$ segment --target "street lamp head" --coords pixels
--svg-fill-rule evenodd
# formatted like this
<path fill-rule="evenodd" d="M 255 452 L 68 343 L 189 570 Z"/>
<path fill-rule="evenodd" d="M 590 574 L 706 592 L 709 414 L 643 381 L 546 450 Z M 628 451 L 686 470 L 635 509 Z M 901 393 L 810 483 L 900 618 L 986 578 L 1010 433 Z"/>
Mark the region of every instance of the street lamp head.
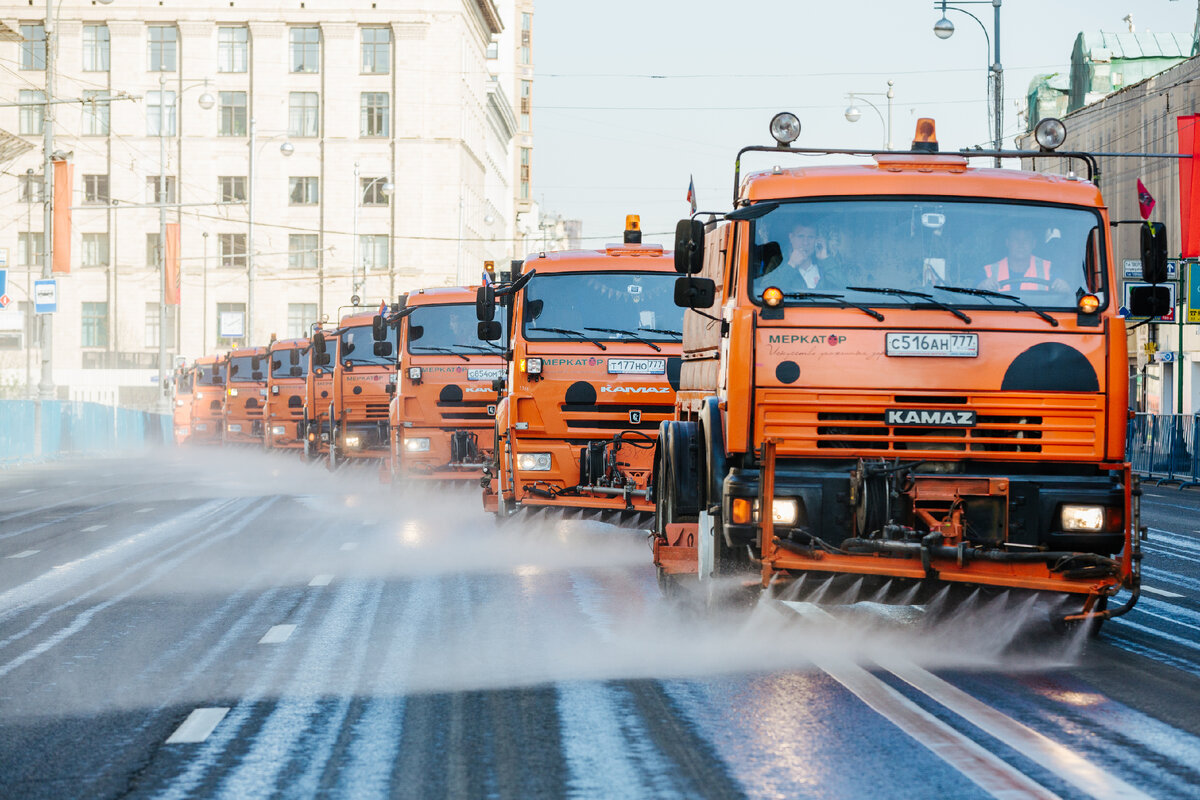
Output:
<path fill-rule="evenodd" d="M 934 24 L 933 31 L 937 37 L 944 40 L 949 38 L 955 33 L 955 28 L 953 24 L 947 17 L 944 16 Z"/>
<path fill-rule="evenodd" d="M 851 105 L 845 110 L 844 114 L 846 121 L 853 123 L 858 121 L 862 115 L 861 111 L 856 105 Z"/>
<path fill-rule="evenodd" d="M 381 193 L 386 197 L 390 197 L 393 193 L 395 189 L 395 184 L 389 181 L 385 181 L 381 187 Z"/>
<path fill-rule="evenodd" d="M 200 95 L 197 101 L 200 108 L 207 110 L 212 108 L 215 104 L 215 99 L 211 93 L 206 91 Z"/>
<path fill-rule="evenodd" d="M 284 141 L 280 146 L 280 152 L 285 157 L 290 157 L 294 153 L 295 149 L 294 145 L 289 141 Z"/>
<path fill-rule="evenodd" d="M 107 5 L 111 4 L 114 0 L 97 0 L 103 5 Z"/>

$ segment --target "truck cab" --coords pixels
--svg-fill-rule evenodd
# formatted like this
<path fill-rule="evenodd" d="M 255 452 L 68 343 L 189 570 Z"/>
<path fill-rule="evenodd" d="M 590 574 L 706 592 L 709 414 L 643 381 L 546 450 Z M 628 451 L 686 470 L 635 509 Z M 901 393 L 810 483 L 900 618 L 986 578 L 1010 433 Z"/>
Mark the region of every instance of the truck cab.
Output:
<path fill-rule="evenodd" d="M 920 587 L 919 597 L 948 586 L 1020 589 L 1068 597 L 1069 620 L 1106 617 L 1107 600 L 1123 586 L 1137 594 L 1137 490 L 1125 453 L 1128 389 L 1125 322 L 1119 314 L 1108 212 L 1084 155 L 1074 154 L 1087 177 L 976 166 L 975 153 L 938 153 L 932 120 L 922 120 L 908 153 L 751 148 L 779 155 L 866 155 L 847 165 L 779 167 L 735 180 L 734 209 L 721 220 L 681 220 L 676 237 L 677 298 L 684 307 L 684 362 L 673 420 L 663 425 L 656 454 L 655 562 L 662 576 L 754 575 L 763 584 L 848 575 L 866 589 Z"/>
<path fill-rule="evenodd" d="M 269 367 L 264 415 L 265 446 L 269 448 L 303 450 L 304 446 L 303 428 L 304 404 L 311 343 L 307 338 L 274 341 L 268 348 Z"/>
<path fill-rule="evenodd" d="M 185 443 L 191 434 L 191 420 L 193 409 L 193 402 L 192 397 L 195 374 L 195 364 L 179 364 L 172 376 L 173 402 L 173 428 L 176 445 Z"/>
<path fill-rule="evenodd" d="M 550 508 L 594 511 L 620 522 L 640 522 L 654 509 L 650 493 L 653 448 L 660 422 L 672 417 L 680 367 L 682 310 L 673 303 L 674 274 L 671 253 L 658 245 L 642 244 L 638 218 L 630 216 L 624 242 L 598 250 L 535 253 L 524 261 L 512 285 L 484 289 L 479 304 L 480 332 L 499 337 L 499 325 L 490 331 L 489 290 L 503 299 L 508 321 L 508 375 L 496 414 L 495 462 L 484 472 L 484 507 L 503 516 L 521 508 Z"/>
<path fill-rule="evenodd" d="M 403 316 L 395 320 L 399 333 L 399 355 L 398 388 L 391 400 L 391 474 L 394 479 L 478 480 L 484 467 L 493 461 L 494 421 L 498 399 L 497 383 L 506 376 L 503 345 L 477 339 L 476 286 L 420 289 L 406 296 Z"/>
<path fill-rule="evenodd" d="M 267 394 L 268 352 L 264 346 L 231 350 L 226 357 L 226 396 L 224 412 L 224 440 L 226 444 L 249 444 L 262 445 L 264 438 L 264 410 Z"/>
<path fill-rule="evenodd" d="M 189 439 L 190 443 L 217 444 L 222 442 L 224 420 L 225 380 L 226 366 L 222 358 L 214 355 L 196 358 L 192 395 L 191 432 Z"/>

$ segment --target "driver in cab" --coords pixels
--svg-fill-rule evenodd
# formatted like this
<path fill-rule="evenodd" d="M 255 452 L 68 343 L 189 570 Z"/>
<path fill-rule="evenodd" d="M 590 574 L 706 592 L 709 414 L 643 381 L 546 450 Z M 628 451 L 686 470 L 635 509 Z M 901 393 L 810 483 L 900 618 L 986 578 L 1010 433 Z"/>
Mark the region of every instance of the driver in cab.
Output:
<path fill-rule="evenodd" d="M 801 293 L 811 291 L 830 291 L 842 288 L 817 259 L 818 235 L 816 225 L 801 221 L 788 233 L 789 253 L 785 261 L 774 242 L 766 242 L 762 276 L 763 285 L 775 286 L 785 293 Z"/>
<path fill-rule="evenodd" d="M 1031 229 L 1021 227 L 1013 227 L 1005 238 L 1007 255 L 996 263 L 984 265 L 985 276 L 977 288 L 993 291 L 1009 292 L 1013 290 L 1014 277 L 1028 279 L 1020 282 L 1017 287 L 1022 291 L 1039 291 L 1070 292 L 1070 285 L 1061 278 L 1052 277 L 1051 261 L 1034 256 L 1035 236 Z"/>

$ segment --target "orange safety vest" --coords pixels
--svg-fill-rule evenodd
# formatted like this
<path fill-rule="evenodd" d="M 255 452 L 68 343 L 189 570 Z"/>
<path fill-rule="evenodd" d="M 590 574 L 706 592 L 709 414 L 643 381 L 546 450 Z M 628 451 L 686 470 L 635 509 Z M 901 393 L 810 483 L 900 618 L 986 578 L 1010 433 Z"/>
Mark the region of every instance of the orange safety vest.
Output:
<path fill-rule="evenodd" d="M 1011 291 L 1011 286 L 1008 282 L 1009 276 L 1008 259 L 1004 258 L 995 265 L 988 265 L 984 267 L 987 277 L 996 280 L 1002 291 Z M 1039 278 L 1050 281 L 1050 261 L 1031 256 L 1028 269 L 1024 272 L 1023 277 L 1032 278 Z M 1023 290 L 1049 290 L 1048 286 L 1037 284 L 1028 284 L 1022 283 L 1019 288 Z M 995 274 L 992 273 L 995 267 Z"/>

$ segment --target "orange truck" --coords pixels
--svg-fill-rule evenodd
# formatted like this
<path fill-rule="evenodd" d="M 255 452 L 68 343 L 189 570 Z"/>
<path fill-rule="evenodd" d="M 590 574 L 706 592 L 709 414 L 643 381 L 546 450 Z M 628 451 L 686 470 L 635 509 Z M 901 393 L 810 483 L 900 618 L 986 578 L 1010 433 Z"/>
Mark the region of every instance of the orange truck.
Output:
<path fill-rule="evenodd" d="M 653 446 L 660 423 L 672 417 L 680 366 L 682 310 L 673 303 L 674 276 L 671 254 L 658 245 L 642 244 L 638 218 L 629 216 L 624 241 L 601 250 L 538 253 L 525 260 L 513 282 L 480 288 L 477 300 L 480 339 L 496 341 L 504 331 L 495 319 L 497 295 L 507 316 L 509 370 L 496 414 L 495 458 L 482 479 L 484 507 L 503 516 L 523 508 L 581 509 L 620 522 L 640 522 L 652 513 L 651 484 Z"/>
<path fill-rule="evenodd" d="M 195 365 L 181 364 L 176 369 L 172 377 L 174 403 L 173 408 L 173 420 L 174 436 L 176 444 L 184 444 L 191 434 L 191 421 L 193 409 L 193 402 L 192 397 L 195 374 Z"/>
<path fill-rule="evenodd" d="M 1055 152 L 1057 119 L 1038 125 L 1039 151 L 940 153 L 932 120 L 921 120 L 910 152 L 793 149 L 798 121 L 786 114 L 771 123 L 779 146 L 743 148 L 780 156 L 854 156 L 854 165 L 781 167 L 735 179 L 734 209 L 718 220 L 683 219 L 676 232 L 677 302 L 685 307 L 683 368 L 672 420 L 661 426 L 655 457 L 655 560 L 661 579 L 675 585 L 672 575 L 745 576 L 760 586 L 792 582 L 798 593 L 833 577 L 904 602 L 896 589 L 920 599 L 948 587 L 1029 590 L 1055 598 L 1057 622 L 1099 621 L 1132 608 L 1139 591 L 1139 491 L 1125 454 L 1128 393 L 1127 347 L 1107 209 L 1093 178 L 1095 162 L 1089 154 Z M 1079 171 L 1056 175 L 975 165 L 975 158 L 1060 158 Z M 1143 263 L 1154 271 L 1165 258 L 1165 234 L 1159 224 L 1143 234 Z M 1107 603 L 1122 587 L 1131 595 L 1118 609 Z"/>
<path fill-rule="evenodd" d="M 220 443 L 223 437 L 226 364 L 221 356 L 201 356 L 195 360 L 195 376 L 193 382 L 191 422 L 191 433 L 187 440 L 191 443 Z"/>
<path fill-rule="evenodd" d="M 334 331 L 314 331 L 312 364 L 331 368 L 329 395 L 323 415 L 320 406 L 326 401 L 323 388 L 321 398 L 314 398 L 317 423 L 330 470 L 349 460 L 377 459 L 381 462 L 390 457 L 389 434 L 389 408 L 391 396 L 395 391 L 396 351 L 395 329 L 391 329 L 385 341 L 374 341 L 375 320 L 379 313 L 372 311 L 359 311 L 342 317 L 340 325 Z"/>
<path fill-rule="evenodd" d="M 323 357 L 330 347 L 336 347 L 335 330 L 318 323 L 313 329 L 310 339 L 309 366 L 305 379 L 305 392 L 303 404 L 303 419 L 299 431 L 304 439 L 304 459 L 315 460 L 327 456 L 330 427 L 329 418 L 333 393 L 333 356 Z"/>
<path fill-rule="evenodd" d="M 391 400 L 391 478 L 396 479 L 429 479 L 444 480 L 479 479 L 484 467 L 493 462 L 494 420 L 498 400 L 497 381 L 502 381 L 507 372 L 501 345 L 479 340 L 475 304 L 478 287 L 449 287 L 418 290 L 407 295 L 403 309 L 388 315 L 376 332 L 381 338 L 385 330 L 398 329 L 399 353 L 398 389 Z"/>
<path fill-rule="evenodd" d="M 224 411 L 224 444 L 262 444 L 264 440 L 264 410 L 267 394 L 268 352 L 266 347 L 236 348 L 227 354 L 224 361 L 226 368 L 226 395 Z"/>
<path fill-rule="evenodd" d="M 311 341 L 307 338 L 272 341 L 268 348 L 269 370 L 267 377 L 267 391 L 264 412 L 264 443 L 267 448 L 303 450 L 305 442 L 303 432 L 304 405 Z"/>

